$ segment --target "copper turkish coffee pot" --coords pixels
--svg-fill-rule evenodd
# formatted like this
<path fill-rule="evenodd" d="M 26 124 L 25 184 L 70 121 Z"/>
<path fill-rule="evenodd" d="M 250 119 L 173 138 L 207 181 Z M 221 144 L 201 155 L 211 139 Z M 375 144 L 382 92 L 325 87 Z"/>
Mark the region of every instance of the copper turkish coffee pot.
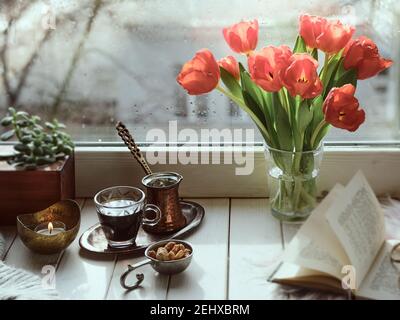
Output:
<path fill-rule="evenodd" d="M 153 226 L 147 225 L 142 227 L 146 232 L 160 234 L 168 233 L 176 231 L 182 228 L 186 225 L 186 219 L 183 214 L 180 206 L 178 190 L 179 185 L 183 178 L 180 174 L 172 172 L 156 172 L 158 173 L 153 173 L 146 176 L 142 179 L 142 184 L 147 188 L 147 196 L 148 202 L 159 207 L 161 211 L 161 218 L 159 222 Z"/>
<path fill-rule="evenodd" d="M 135 158 L 139 163 L 147 175 L 142 179 L 142 183 L 146 188 L 147 192 L 147 203 L 155 205 L 161 209 L 161 217 L 159 222 L 154 225 L 143 225 L 143 229 L 148 233 L 161 234 L 171 233 L 183 228 L 186 224 L 186 219 L 181 210 L 178 191 L 179 185 L 183 178 L 180 174 L 173 172 L 159 172 L 153 173 L 147 163 L 143 155 L 125 125 L 120 122 L 119 121 L 116 127 L 119 135 L 127 146 Z"/>

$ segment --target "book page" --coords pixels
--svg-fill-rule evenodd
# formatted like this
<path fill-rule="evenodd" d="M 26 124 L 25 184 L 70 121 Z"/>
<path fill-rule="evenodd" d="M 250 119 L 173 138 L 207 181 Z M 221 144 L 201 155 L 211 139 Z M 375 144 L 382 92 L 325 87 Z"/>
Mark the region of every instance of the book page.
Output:
<path fill-rule="evenodd" d="M 332 230 L 326 219 L 325 215 L 327 211 L 337 200 L 341 198 L 344 187 L 340 185 L 336 185 L 331 191 L 312 213 L 289 244 L 285 251 L 282 259 L 283 261 L 296 264 L 305 268 L 321 271 L 339 279 L 344 275 L 341 272 L 343 265 L 349 264 L 350 261 L 335 234 Z"/>
<path fill-rule="evenodd" d="M 384 243 L 373 265 L 364 280 L 357 294 L 362 297 L 376 299 L 400 300 L 400 264 L 398 270 L 391 262 L 390 257 L 391 249 L 397 241 L 389 241 Z"/>
<path fill-rule="evenodd" d="M 345 188 L 340 198 L 336 201 L 334 206 L 331 206 L 326 215 L 328 221 L 347 254 L 351 263 L 356 271 L 356 287 L 359 288 L 362 281 L 376 257 L 384 241 L 384 216 L 379 203 L 373 191 L 362 173 L 358 172 Z"/>
<path fill-rule="evenodd" d="M 305 288 L 312 289 L 327 290 L 332 292 L 343 293 L 341 285 L 341 281 L 329 276 L 325 273 L 302 267 L 295 264 L 287 263 L 282 263 L 279 268 L 268 280 L 277 283 L 288 285 L 294 285 L 299 286 Z"/>
<path fill-rule="evenodd" d="M 314 276 L 326 276 L 326 273 L 324 273 L 311 269 L 306 268 L 298 265 L 297 264 L 287 263 L 285 262 L 280 264 L 276 271 L 271 276 L 269 280 L 270 281 L 274 281 L 282 279 L 286 279 L 307 278 L 307 277 L 311 278 Z"/>

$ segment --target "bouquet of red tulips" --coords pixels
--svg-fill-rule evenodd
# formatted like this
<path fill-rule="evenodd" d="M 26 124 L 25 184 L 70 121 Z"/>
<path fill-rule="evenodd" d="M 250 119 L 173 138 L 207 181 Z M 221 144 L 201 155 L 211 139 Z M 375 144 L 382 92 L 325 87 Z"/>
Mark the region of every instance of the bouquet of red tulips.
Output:
<path fill-rule="evenodd" d="M 223 35 L 230 48 L 235 52 L 247 56 L 248 70 L 231 55 L 217 61 L 208 49 L 199 50 L 193 59 L 185 64 L 177 78 L 178 83 L 192 95 L 204 94 L 216 89 L 226 95 L 250 115 L 270 148 L 295 153 L 290 162 L 284 161 L 278 154 L 273 155 L 278 166 L 285 175 L 298 176 L 310 173 L 313 167 L 312 160 L 307 159 L 299 153 L 316 150 L 331 126 L 355 132 L 365 119 L 365 113 L 355 96 L 357 81 L 372 77 L 390 66 L 393 61 L 382 58 L 375 43 L 370 39 L 364 36 L 352 39 L 355 28 L 337 21 L 330 21 L 319 16 L 302 15 L 300 19 L 299 32 L 293 50 L 287 46 L 268 46 L 256 51 L 259 27 L 257 20 L 239 23 L 223 29 Z M 299 210 L 300 206 L 310 204 L 306 194 L 302 195 L 303 186 L 298 187 L 294 183 L 290 188 L 286 187 L 285 193 L 292 195 L 292 191 L 297 188 L 292 210 Z M 325 54 L 323 64 L 319 71 L 319 50 Z M 312 192 L 313 186 L 309 187 L 307 192 Z M 225 87 L 220 84 L 221 79 Z"/>

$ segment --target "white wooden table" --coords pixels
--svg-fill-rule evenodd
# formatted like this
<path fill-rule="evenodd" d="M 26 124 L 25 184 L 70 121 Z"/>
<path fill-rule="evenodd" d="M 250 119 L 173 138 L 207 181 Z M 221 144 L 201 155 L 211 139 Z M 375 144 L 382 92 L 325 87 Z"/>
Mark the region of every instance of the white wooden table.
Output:
<path fill-rule="evenodd" d="M 194 245 L 194 255 L 192 263 L 185 272 L 174 276 L 165 276 L 157 274 L 148 266 L 141 269 L 145 276 L 142 288 L 128 292 L 119 285 L 119 278 L 128 265 L 140 261 L 144 257 L 112 256 L 97 256 L 81 250 L 78 241 L 81 233 L 97 222 L 97 217 L 92 199 L 79 199 L 82 208 L 81 227 L 78 237 L 67 250 L 60 254 L 46 256 L 35 254 L 25 247 L 17 235 L 15 227 L 0 227 L 0 231 L 6 240 L 6 251 L 2 258 L 6 264 L 25 269 L 41 276 L 42 266 L 50 264 L 56 266 L 56 287 L 63 299 L 286 299 L 303 298 L 297 291 L 295 295 L 283 290 L 277 285 L 267 282 L 267 278 L 276 266 L 284 247 L 296 232 L 297 227 L 280 224 L 270 213 L 267 199 L 242 199 L 219 198 L 215 199 L 188 199 L 200 203 L 205 209 L 206 214 L 201 226 L 186 239 Z M 329 298 L 319 293 L 317 298 Z"/>

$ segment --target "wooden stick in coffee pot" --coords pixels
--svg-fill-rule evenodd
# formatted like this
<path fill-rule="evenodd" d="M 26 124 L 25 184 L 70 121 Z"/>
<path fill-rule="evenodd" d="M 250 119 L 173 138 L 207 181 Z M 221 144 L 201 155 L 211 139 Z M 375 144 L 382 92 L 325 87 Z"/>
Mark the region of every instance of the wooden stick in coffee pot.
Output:
<path fill-rule="evenodd" d="M 122 122 L 118 122 L 116 126 L 116 129 L 119 135 L 129 149 L 131 153 L 134 157 L 139 163 L 147 175 L 152 173 L 152 172 L 142 153 L 137 145 L 134 140 L 128 129 L 126 127 Z"/>

